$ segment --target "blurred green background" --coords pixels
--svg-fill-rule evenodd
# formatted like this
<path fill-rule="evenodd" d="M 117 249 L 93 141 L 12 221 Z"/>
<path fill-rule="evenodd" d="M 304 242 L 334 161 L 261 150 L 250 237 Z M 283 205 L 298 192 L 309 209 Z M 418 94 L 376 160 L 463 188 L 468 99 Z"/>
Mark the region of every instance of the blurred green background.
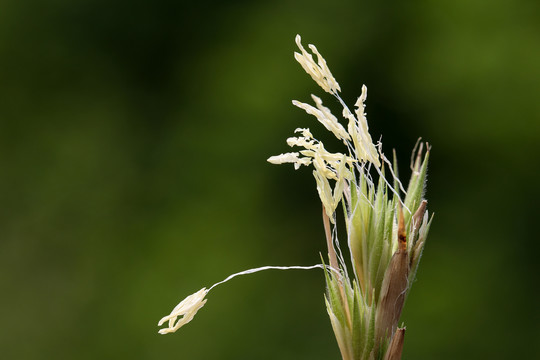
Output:
<path fill-rule="evenodd" d="M 318 199 L 310 170 L 267 164 L 267 157 L 287 151 L 285 140 L 296 127 L 310 127 L 317 138 L 326 139 L 324 130 L 313 119 L 290 104 L 292 99 L 307 101 L 313 92 L 338 111 L 337 105 L 316 86 L 293 59 L 294 35 L 301 33 L 305 44 L 316 43 L 341 85 L 344 99 L 353 105 L 364 82 L 369 88 L 367 112 L 373 138 L 383 137 L 387 155 L 395 146 L 406 180 L 410 151 L 419 135 L 433 146 L 428 186 L 429 209 L 437 212 L 415 285 L 402 316 L 407 326 L 404 359 L 540 359 L 538 236 L 538 154 L 540 135 L 540 2 L 536 1 L 226 1 L 135 1 L 73 0 L 0 1 L 0 358 L 7 359 L 340 359 L 323 303 L 324 281 L 321 271 L 267 272 L 239 278 L 214 290 L 194 321 L 174 335 L 159 336 L 157 324 L 182 298 L 237 271 L 264 265 L 309 265 L 318 263 L 325 246 Z"/>

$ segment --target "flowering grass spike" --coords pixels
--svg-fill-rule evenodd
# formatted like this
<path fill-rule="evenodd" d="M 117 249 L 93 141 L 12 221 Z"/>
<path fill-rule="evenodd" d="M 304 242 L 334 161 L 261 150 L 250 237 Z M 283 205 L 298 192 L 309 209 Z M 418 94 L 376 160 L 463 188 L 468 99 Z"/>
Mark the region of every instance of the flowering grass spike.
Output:
<path fill-rule="evenodd" d="M 205 297 L 212 288 L 236 276 L 269 269 L 324 269 L 327 286 L 325 304 L 343 360 L 401 359 L 405 329 L 398 324 L 405 300 L 413 282 L 432 219 L 428 214 L 427 205 L 424 195 L 429 149 L 427 143 L 425 155 L 421 143 L 413 149 L 412 174 L 406 191 L 399 178 L 395 154 L 393 164 L 383 155 L 381 142 L 374 144 L 369 131 L 365 110 L 367 88 L 364 84 L 353 113 L 339 95 L 340 87 L 330 71 L 325 60 L 314 45 L 309 45 L 310 53 L 302 46 L 301 39 L 298 34 L 295 41 L 301 53 L 295 53 L 295 58 L 303 68 L 322 89 L 335 97 L 341 106 L 346 126 L 341 124 L 319 97 L 312 95 L 313 105 L 294 100 L 293 104 L 313 116 L 344 145 L 344 152 L 330 152 L 312 134 L 309 128 L 296 128 L 294 136 L 287 139 L 287 144 L 297 150 L 270 157 L 268 161 L 273 164 L 292 163 L 297 170 L 302 166 L 312 166 L 317 190 L 323 209 L 322 213 L 328 252 L 328 265 L 320 264 L 307 267 L 266 267 L 248 270 L 234 275 L 214 285 L 208 291 L 204 288 L 182 301 L 171 313 L 160 321 L 159 326 L 169 320 L 169 327 L 159 330 L 162 334 L 173 332 L 191 320 L 195 314 L 206 302 Z M 348 253 L 350 260 L 343 255 L 337 235 L 337 217 L 342 210 L 346 228 Z"/>

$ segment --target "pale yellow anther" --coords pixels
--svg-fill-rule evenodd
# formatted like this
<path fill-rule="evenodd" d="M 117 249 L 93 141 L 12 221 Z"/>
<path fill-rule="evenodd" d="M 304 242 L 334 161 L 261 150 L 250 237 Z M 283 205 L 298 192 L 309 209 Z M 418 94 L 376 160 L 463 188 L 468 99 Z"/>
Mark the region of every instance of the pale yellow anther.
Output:
<path fill-rule="evenodd" d="M 348 131 L 352 139 L 355 146 L 357 158 L 361 160 L 373 162 L 372 163 L 379 168 L 380 164 L 377 151 L 368 130 L 367 120 L 363 111 L 364 109 L 363 102 L 360 101 L 365 92 L 356 103 L 357 107 L 361 103 L 361 107 L 357 108 L 356 112 L 358 119 L 346 108 L 343 109 L 343 115 L 348 121 Z"/>
<path fill-rule="evenodd" d="M 323 124 L 325 128 L 333 133 L 339 140 L 350 139 L 350 138 L 346 131 L 341 124 L 338 123 L 337 118 L 330 113 L 329 109 L 322 106 L 322 102 L 319 98 L 315 97 L 313 98 L 318 100 L 318 107 L 320 108 L 316 108 L 311 105 L 294 100 L 291 102 L 296 106 L 304 110 L 309 114 L 315 116 L 321 124 Z"/>
<path fill-rule="evenodd" d="M 271 157 L 267 159 L 267 161 L 273 164 L 293 163 L 296 170 L 302 165 L 306 166 L 311 164 L 311 159 L 307 158 L 299 158 L 299 153 L 297 152 L 294 152 L 290 153 L 286 153 L 275 156 L 271 156 Z"/>
<path fill-rule="evenodd" d="M 298 128 L 293 132 L 298 133 L 299 131 L 302 135 L 304 137 L 308 139 L 313 139 L 313 136 L 310 131 L 309 128 Z"/>
<path fill-rule="evenodd" d="M 316 181 L 318 194 L 324 207 L 326 213 L 330 220 L 334 223 L 333 215 L 336 207 L 332 194 L 331 188 L 327 178 L 323 175 L 318 170 L 314 170 L 313 174 Z"/>
<path fill-rule="evenodd" d="M 352 158 L 348 157 L 341 153 L 331 153 L 329 152 L 324 148 L 322 143 L 319 143 L 318 154 L 319 156 L 335 169 L 337 169 L 339 162 L 341 162 L 344 156 L 348 164 L 349 162 L 351 165 L 354 161 Z"/>
<path fill-rule="evenodd" d="M 158 333 L 163 334 L 174 333 L 181 327 L 191 321 L 199 309 L 203 307 L 206 302 L 205 296 L 209 291 L 205 288 L 202 289 L 186 298 L 177 305 L 168 316 L 163 317 L 159 322 L 157 326 L 162 326 L 164 322 L 168 321 L 168 327 L 160 329 Z M 177 317 L 181 317 L 179 321 Z"/>
<path fill-rule="evenodd" d="M 343 140 L 351 140 L 349 135 L 343 126 L 339 123 L 337 118 L 332 114 L 329 108 L 323 106 L 322 101 L 320 98 L 312 94 L 312 98 L 316 105 L 318 110 L 323 114 L 325 121 L 323 124 L 326 128 L 334 134 L 338 139 Z"/>
<path fill-rule="evenodd" d="M 364 111 L 365 107 L 364 101 L 365 102 L 367 98 L 367 87 L 363 84 L 361 95 L 355 104 L 359 130 L 362 135 L 362 138 L 364 142 L 364 146 L 367 156 L 367 160 L 371 162 L 378 167 L 380 166 L 380 162 L 378 157 L 378 153 L 373 142 L 370 134 L 366 116 Z"/>
<path fill-rule="evenodd" d="M 327 165 L 327 164 L 321 155 L 320 151 L 316 151 L 313 155 L 313 164 L 316 170 L 319 174 L 327 179 L 331 179 L 336 180 L 337 178 L 335 172 L 330 169 Z"/>
<path fill-rule="evenodd" d="M 310 50 L 317 56 L 317 64 L 314 60 L 312 54 L 308 53 L 302 45 L 300 35 L 297 35 L 295 40 L 297 45 L 301 52 L 301 53 L 294 52 L 295 58 L 305 70 L 322 89 L 329 93 L 335 94 L 339 91 L 341 91 L 339 85 L 331 73 L 324 58 L 320 54 L 314 45 L 309 45 Z"/>
<path fill-rule="evenodd" d="M 342 198 L 345 185 L 345 180 L 350 180 L 352 176 L 346 165 L 347 163 L 347 157 L 344 155 L 342 155 L 342 159 L 340 160 L 338 165 L 336 169 L 337 171 L 337 179 L 333 194 L 333 198 L 336 205 L 340 202 Z"/>
<path fill-rule="evenodd" d="M 291 137 L 286 140 L 286 141 L 288 145 L 292 147 L 295 146 L 303 147 L 306 149 L 315 149 L 316 145 L 314 140 L 309 140 L 304 137 Z"/>

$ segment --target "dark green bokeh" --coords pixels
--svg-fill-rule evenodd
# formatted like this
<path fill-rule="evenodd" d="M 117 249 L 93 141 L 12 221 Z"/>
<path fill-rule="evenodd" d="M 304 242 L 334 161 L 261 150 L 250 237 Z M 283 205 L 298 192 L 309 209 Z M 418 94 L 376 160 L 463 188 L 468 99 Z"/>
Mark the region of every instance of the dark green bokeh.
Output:
<path fill-rule="evenodd" d="M 420 1 L 412 2 L 340 1 L 192 2 L 164 1 L 5 1 L 0 2 L 0 225 L 1 357 L 7 359 L 340 359 L 323 303 L 324 280 L 321 272 L 268 272 L 237 279 L 213 291 L 194 321 L 174 335 L 158 336 L 156 322 L 184 297 L 237 271 L 264 265 L 310 265 L 318 262 L 324 245 L 320 206 L 309 170 L 266 164 L 266 157 L 287 151 L 285 140 L 296 127 L 311 127 L 315 136 L 326 139 L 322 128 L 311 118 L 291 105 L 291 99 L 308 100 L 310 93 L 323 94 L 292 58 L 296 33 L 319 47 L 343 89 L 343 97 L 352 105 L 364 82 L 369 87 L 368 118 L 373 138 L 383 137 L 387 154 L 395 146 L 405 176 L 409 155 L 418 135 L 433 145 L 427 197 L 436 216 L 413 290 L 405 307 L 405 359 L 501 359 L 538 357 L 538 236 L 532 225 L 538 215 L 537 158 L 540 135 L 540 2 L 531 1 Z"/>

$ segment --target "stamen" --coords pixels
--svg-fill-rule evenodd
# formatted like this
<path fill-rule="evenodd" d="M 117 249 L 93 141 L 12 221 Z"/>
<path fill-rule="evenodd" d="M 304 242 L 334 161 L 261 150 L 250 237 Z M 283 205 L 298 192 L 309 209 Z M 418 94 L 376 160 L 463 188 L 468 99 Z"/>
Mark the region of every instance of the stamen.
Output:
<path fill-rule="evenodd" d="M 207 300 L 205 298 L 209 291 L 217 286 L 226 282 L 238 276 L 250 274 L 266 270 L 307 270 L 319 268 L 325 270 L 333 271 L 340 275 L 341 275 L 340 270 L 330 266 L 326 266 L 321 264 L 310 266 L 266 266 L 247 270 L 237 273 L 231 275 L 225 279 L 211 286 L 209 289 L 203 288 L 197 292 L 187 297 L 183 300 L 174 308 L 170 314 L 164 317 L 158 322 L 158 326 L 162 326 L 168 320 L 168 327 L 160 329 L 158 332 L 162 334 L 174 333 L 181 327 L 190 322 L 194 317 L 198 310 L 204 306 Z"/>

